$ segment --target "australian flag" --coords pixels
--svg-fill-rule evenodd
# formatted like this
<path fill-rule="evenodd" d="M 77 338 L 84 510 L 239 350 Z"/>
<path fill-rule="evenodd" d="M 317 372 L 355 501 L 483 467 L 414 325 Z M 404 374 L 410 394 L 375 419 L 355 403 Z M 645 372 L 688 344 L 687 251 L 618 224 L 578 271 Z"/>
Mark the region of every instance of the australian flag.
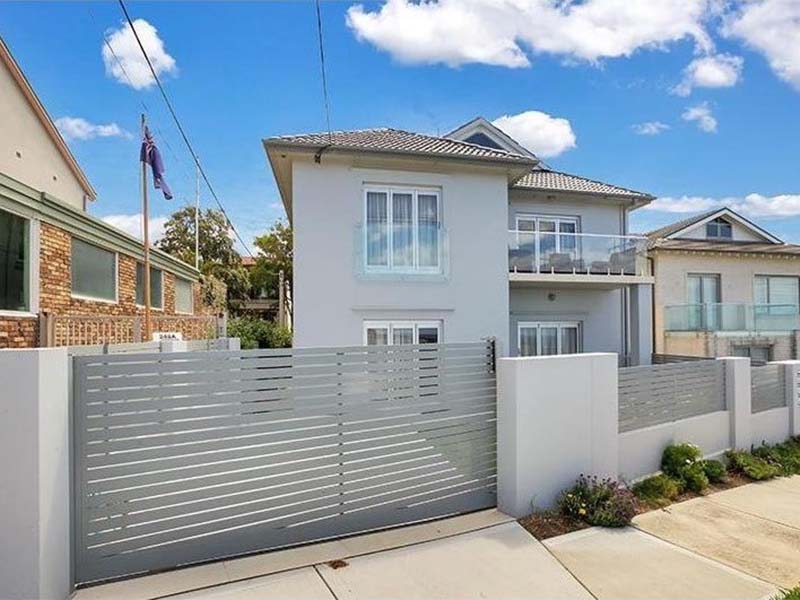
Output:
<path fill-rule="evenodd" d="M 149 128 L 145 127 L 144 136 L 141 147 L 140 156 L 140 161 L 148 164 L 151 166 L 155 188 L 161 190 L 166 200 L 171 200 L 173 196 L 169 187 L 164 179 L 164 174 L 165 170 L 162 157 L 152 138 Z"/>

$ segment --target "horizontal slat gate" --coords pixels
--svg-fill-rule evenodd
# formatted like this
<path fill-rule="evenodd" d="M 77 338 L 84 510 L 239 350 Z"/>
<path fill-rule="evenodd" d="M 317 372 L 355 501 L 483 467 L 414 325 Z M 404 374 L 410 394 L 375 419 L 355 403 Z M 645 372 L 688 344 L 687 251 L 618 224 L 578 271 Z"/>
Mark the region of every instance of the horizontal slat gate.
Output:
<path fill-rule="evenodd" d="M 496 396 L 492 343 L 74 356 L 76 516 L 76 574 L 79 584 L 398 525 L 495 506 L 496 502 Z"/>
<path fill-rule="evenodd" d="M 786 399 L 784 375 L 781 364 L 770 364 L 763 366 L 751 367 L 751 410 L 753 414 L 786 406 Z"/>
<path fill-rule="evenodd" d="M 619 370 L 619 431 L 624 432 L 718 411 L 725 410 L 724 369 L 721 361 L 709 360 L 624 368 Z"/>

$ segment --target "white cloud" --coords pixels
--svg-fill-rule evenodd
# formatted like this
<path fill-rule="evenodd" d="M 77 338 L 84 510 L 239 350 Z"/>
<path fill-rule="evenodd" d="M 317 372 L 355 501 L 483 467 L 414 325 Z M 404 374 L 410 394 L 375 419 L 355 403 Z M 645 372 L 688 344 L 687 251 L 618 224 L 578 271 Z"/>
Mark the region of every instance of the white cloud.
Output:
<path fill-rule="evenodd" d="M 647 210 L 674 213 L 687 213 L 707 211 L 717 208 L 728 207 L 742 214 L 753 217 L 793 217 L 800 216 L 800 194 L 785 194 L 770 196 L 754 193 L 741 197 L 729 197 L 717 198 L 696 196 L 666 197 L 658 198 L 646 207 Z"/>
<path fill-rule="evenodd" d="M 133 87 L 138 90 L 148 88 L 155 85 L 155 81 L 144 58 L 129 23 L 124 23 L 119 30 L 112 30 L 106 33 L 108 44 L 103 43 L 101 48 L 106 74 L 112 76 L 119 82 Z M 157 75 L 178 73 L 175 59 L 166 52 L 163 40 L 159 37 L 157 29 L 143 19 L 135 19 L 133 24 L 149 57 Z"/>
<path fill-rule="evenodd" d="M 505 115 L 494 120 L 493 124 L 538 156 L 542 158 L 554 157 L 576 146 L 576 137 L 573 131 L 569 120 L 552 116 L 543 112 L 532 110 L 514 115 Z"/>
<path fill-rule="evenodd" d="M 141 240 L 143 238 L 142 229 L 142 213 L 134 214 L 120 214 L 101 217 L 103 221 Z M 169 217 L 165 216 L 156 216 L 149 219 L 149 234 L 150 238 L 153 243 L 159 240 L 164 234 L 165 225 Z"/>
<path fill-rule="evenodd" d="M 670 126 L 660 121 L 651 121 L 649 122 L 645 122 L 633 125 L 632 128 L 635 133 L 639 135 L 653 136 L 657 135 L 671 128 Z"/>
<path fill-rule="evenodd" d="M 709 52 L 714 46 L 704 26 L 714 4 L 714 0 L 649 0 L 645 2 L 625 0 L 586 0 L 579 2 L 560 0 L 405 0 L 388 0 L 379 9 L 369 10 L 359 3 L 347 10 L 347 24 L 359 39 L 388 52 L 397 60 L 404 63 L 442 63 L 452 67 L 473 63 L 512 67 L 525 67 L 531 65 L 526 51 L 557 55 L 569 60 L 596 62 L 602 59 L 629 56 L 641 48 L 664 48 L 667 44 L 688 38 L 694 40 L 697 50 Z"/>
<path fill-rule="evenodd" d="M 699 129 L 707 133 L 715 133 L 717 130 L 718 123 L 712 112 L 708 102 L 704 102 L 687 109 L 682 115 L 682 119 L 688 122 L 696 122 Z"/>
<path fill-rule="evenodd" d="M 680 96 L 687 96 L 691 93 L 692 89 L 697 87 L 714 88 L 732 87 L 740 81 L 744 61 L 741 57 L 728 54 L 716 54 L 695 59 L 685 68 L 682 82 L 673 88 L 672 92 Z"/>
<path fill-rule="evenodd" d="M 742 4 L 733 12 L 726 16 L 722 30 L 724 35 L 741 39 L 749 46 L 762 53 L 767 59 L 772 69 L 779 77 L 800 90 L 800 3 L 795 0 L 754 0 Z"/>
<path fill-rule="evenodd" d="M 130 133 L 119 127 L 116 123 L 100 124 L 94 124 L 82 118 L 65 116 L 55 120 L 55 125 L 66 140 L 89 140 L 98 137 L 121 137 L 129 139 L 133 136 Z"/>

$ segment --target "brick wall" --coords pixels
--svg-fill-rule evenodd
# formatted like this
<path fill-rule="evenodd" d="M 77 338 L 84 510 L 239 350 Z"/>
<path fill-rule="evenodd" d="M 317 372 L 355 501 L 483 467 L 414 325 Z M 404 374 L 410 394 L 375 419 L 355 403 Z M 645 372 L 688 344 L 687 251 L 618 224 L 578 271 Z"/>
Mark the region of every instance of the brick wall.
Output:
<path fill-rule="evenodd" d="M 144 315 L 144 308 L 136 305 L 135 296 L 137 259 L 120 253 L 118 259 L 118 301 L 114 303 L 73 298 L 71 294 L 71 234 L 47 223 L 40 223 L 40 262 L 39 311 L 59 316 L 81 317 L 67 324 L 60 320 L 55 332 L 56 343 L 69 345 L 132 342 L 137 328 L 134 317 Z M 180 331 L 186 339 L 200 339 L 212 336 L 208 322 L 190 318 L 168 320 L 163 317 L 175 315 L 175 276 L 165 271 L 163 275 L 164 310 L 153 310 L 154 330 Z M 34 347 L 37 343 L 38 320 L 34 318 L 0 318 L 0 348 L 23 347 Z M 199 283 L 193 285 L 195 315 L 204 314 Z M 88 319 L 94 316 L 102 317 L 115 316 L 119 319 Z"/>

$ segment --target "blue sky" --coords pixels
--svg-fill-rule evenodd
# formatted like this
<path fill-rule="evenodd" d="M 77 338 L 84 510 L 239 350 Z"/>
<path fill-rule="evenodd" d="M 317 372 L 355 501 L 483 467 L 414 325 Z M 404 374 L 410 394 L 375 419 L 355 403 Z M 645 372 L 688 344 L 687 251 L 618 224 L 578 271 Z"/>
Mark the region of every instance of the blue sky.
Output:
<path fill-rule="evenodd" d="M 479 114 L 493 120 L 508 114 L 516 137 L 540 153 L 551 167 L 652 193 L 660 198 L 655 209 L 635 212 L 633 228 L 639 232 L 727 202 L 783 238 L 800 243 L 800 110 L 800 4 L 791 0 L 757 0 L 723 7 L 711 0 L 655 0 L 647 4 L 588 0 L 554 9 L 552 0 L 521 0 L 514 9 L 490 0 L 441 0 L 420 6 L 401 0 L 364 3 L 322 1 L 332 126 L 337 129 L 389 126 L 435 134 L 444 133 Z M 324 130 L 314 3 L 298 2 L 129 2 L 132 17 L 148 22 L 153 55 L 161 58 L 162 78 L 206 170 L 233 221 L 248 241 L 284 214 L 259 140 L 272 135 Z M 194 177 L 190 159 L 155 87 L 138 78 L 137 55 L 125 43 L 122 15 L 116 2 L 20 3 L 0 3 L 0 31 L 53 118 L 85 121 L 60 121 L 74 153 L 99 193 L 91 212 L 129 226 L 138 212 L 138 120 L 144 103 L 167 165 L 167 178 L 177 197 L 170 203 L 155 195 L 153 215 L 162 217 L 194 197 Z M 107 72 L 103 57 L 104 32 L 129 68 L 136 86 Z M 212 206 L 208 192 L 202 191 L 203 205 Z"/>

